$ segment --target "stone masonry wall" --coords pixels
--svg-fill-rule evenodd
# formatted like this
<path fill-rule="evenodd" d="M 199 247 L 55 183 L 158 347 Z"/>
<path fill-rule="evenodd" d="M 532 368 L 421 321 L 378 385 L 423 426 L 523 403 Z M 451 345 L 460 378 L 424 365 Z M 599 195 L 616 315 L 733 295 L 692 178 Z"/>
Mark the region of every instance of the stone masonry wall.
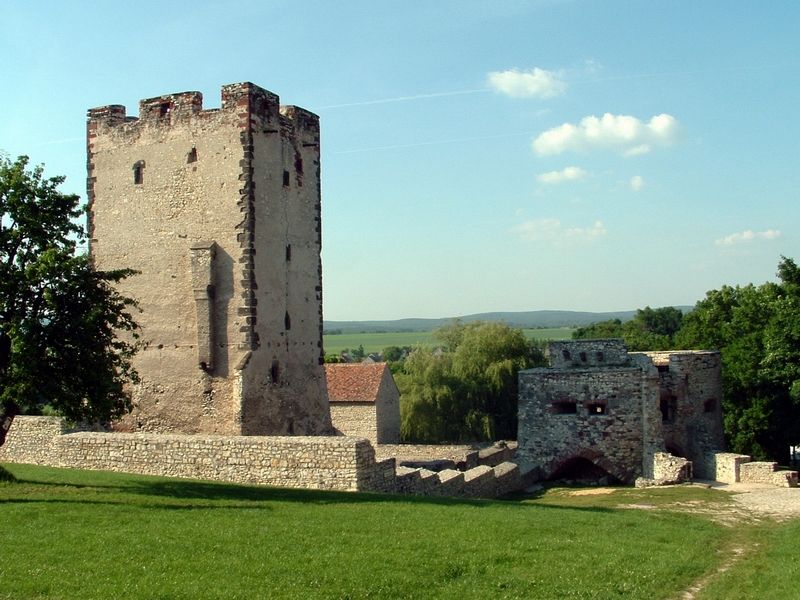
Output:
<path fill-rule="evenodd" d="M 89 432 L 67 433 L 61 419 L 50 417 L 16 417 L 7 442 L 0 450 L 0 461 L 26 463 L 59 467 L 114 471 L 154 475 L 314 489 L 388 491 L 392 483 L 387 471 L 390 467 L 393 474 L 392 460 L 376 464 L 372 447 L 367 440 L 346 437 L 298 436 L 291 437 L 178 435 L 141 433 L 122 434 Z"/>
<path fill-rule="evenodd" d="M 204 109 L 200 92 L 186 92 L 141 100 L 138 117 L 128 117 L 124 106 L 112 105 L 88 110 L 87 148 L 90 250 L 99 269 L 134 268 L 141 272 L 118 285 L 121 292 L 138 300 L 142 311 L 137 317 L 149 346 L 133 358 L 142 382 L 132 390 L 135 409 L 117 425 L 120 430 L 166 433 L 261 434 L 330 434 L 331 428 L 321 361 L 322 294 L 320 252 L 321 244 L 319 158 L 319 124 L 316 116 L 295 107 L 280 107 L 278 96 L 248 82 L 222 86 L 220 109 Z"/>
<path fill-rule="evenodd" d="M 641 353 L 652 360 L 659 373 L 659 407 L 663 444 L 670 453 L 687 458 L 694 463 L 695 475 L 702 478 L 712 478 L 714 474 L 705 468 L 706 456 L 722 451 L 725 447 L 721 407 L 722 391 L 720 353 L 712 351 L 670 351 Z"/>
<path fill-rule="evenodd" d="M 621 481 L 631 482 L 642 472 L 643 452 L 643 421 L 641 398 L 642 372 L 638 367 L 612 367 L 605 368 L 573 368 L 563 372 L 555 369 L 532 369 L 520 372 L 518 459 L 522 472 L 532 471 L 542 478 L 550 478 L 571 460 L 584 459 L 600 467 Z"/>
<path fill-rule="evenodd" d="M 461 471 L 444 471 L 437 473 L 423 469 L 397 468 L 394 457 L 377 461 L 372 445 L 366 439 L 337 436 L 219 436 L 125 433 L 74 432 L 66 428 L 62 419 L 51 417 L 23 417 L 15 419 L 6 444 L 0 448 L 0 461 L 69 468 L 91 469 L 297 488 L 491 498 L 519 489 L 523 484 L 517 465 L 506 461 L 495 466 L 478 466 Z"/>
<path fill-rule="evenodd" d="M 373 444 L 377 444 L 377 424 L 376 407 L 374 403 L 366 402 L 345 402 L 339 401 L 331 403 L 331 418 L 335 428 L 343 434 L 348 436 L 368 438 Z"/>

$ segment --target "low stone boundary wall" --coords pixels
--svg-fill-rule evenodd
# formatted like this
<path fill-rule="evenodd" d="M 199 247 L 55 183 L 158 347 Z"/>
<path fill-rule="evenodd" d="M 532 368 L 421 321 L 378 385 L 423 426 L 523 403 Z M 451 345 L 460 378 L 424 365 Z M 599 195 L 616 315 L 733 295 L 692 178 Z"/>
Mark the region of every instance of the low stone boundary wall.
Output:
<path fill-rule="evenodd" d="M 0 451 L 0 461 L 26 463 L 59 467 L 114 471 L 154 475 L 314 489 L 353 491 L 389 491 L 393 487 L 394 461 L 375 462 L 372 445 L 366 439 L 344 437 L 212 436 L 133 433 L 129 434 L 83 432 L 69 433 L 61 419 L 50 417 L 16 417 L 7 441 Z"/>
<path fill-rule="evenodd" d="M 757 483 L 775 485 L 781 487 L 798 487 L 798 472 L 788 470 L 780 470 L 776 462 L 768 462 L 752 461 L 751 456 L 732 453 L 717 453 L 708 457 L 709 471 L 714 474 L 714 480 L 726 483 Z"/>
<path fill-rule="evenodd" d="M 416 463 L 443 461 L 450 461 L 464 470 L 478 466 L 478 445 L 472 445 L 398 444 L 379 444 L 375 450 L 378 459 L 395 458 L 399 464 L 404 461 Z"/>
<path fill-rule="evenodd" d="M 521 480 L 517 465 L 504 461 L 495 467 L 480 465 L 464 471 L 446 470 L 438 472 L 396 466 L 395 458 L 376 461 L 374 448 L 367 439 L 338 436 L 226 436 L 83 432 L 68 429 L 59 417 L 23 417 L 15 418 L 6 443 L 0 449 L 0 462 L 25 463 L 47 466 L 123 472 L 163 476 L 312 489 L 404 493 L 435 496 L 496 497 L 520 488 Z M 478 451 L 472 451 L 477 460 Z"/>

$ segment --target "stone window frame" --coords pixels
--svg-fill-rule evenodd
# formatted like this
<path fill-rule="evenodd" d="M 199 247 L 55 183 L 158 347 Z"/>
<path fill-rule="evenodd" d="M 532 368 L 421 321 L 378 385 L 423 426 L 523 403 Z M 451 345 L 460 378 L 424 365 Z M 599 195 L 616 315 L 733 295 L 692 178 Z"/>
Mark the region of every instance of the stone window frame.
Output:
<path fill-rule="evenodd" d="M 606 402 L 600 401 L 592 401 L 594 402 L 589 402 L 585 405 L 588 415 L 593 417 L 596 416 L 608 416 L 608 406 Z"/>

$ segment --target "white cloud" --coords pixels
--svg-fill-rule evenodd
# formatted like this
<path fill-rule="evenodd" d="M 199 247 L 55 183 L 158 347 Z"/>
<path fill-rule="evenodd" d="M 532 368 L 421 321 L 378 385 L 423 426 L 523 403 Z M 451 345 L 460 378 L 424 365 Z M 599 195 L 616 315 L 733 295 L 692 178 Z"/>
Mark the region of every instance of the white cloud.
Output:
<path fill-rule="evenodd" d="M 547 184 L 558 184 L 567 181 L 572 181 L 584 178 L 588 175 L 588 172 L 579 167 L 573 166 L 569 166 L 560 171 L 551 171 L 537 175 L 537 179 L 540 183 Z"/>
<path fill-rule="evenodd" d="M 633 191 L 636 192 L 640 191 L 644 185 L 644 181 L 642 177 L 638 175 L 631 177 L 630 182 L 630 186 Z"/>
<path fill-rule="evenodd" d="M 759 232 L 755 232 L 751 230 L 747 230 L 731 234 L 722 238 L 716 240 L 715 244 L 719 246 L 729 246 L 741 243 L 750 242 L 757 239 L 761 239 L 770 240 L 778 238 L 783 234 L 778 230 L 771 229 Z"/>
<path fill-rule="evenodd" d="M 678 136 L 678 122 L 673 116 L 666 114 L 654 115 L 648 122 L 644 122 L 633 116 L 605 113 L 601 118 L 593 115 L 585 117 L 577 124 L 566 123 L 546 131 L 537 136 L 531 145 L 538 155 L 558 154 L 568 151 L 586 151 L 598 148 L 618 149 L 625 155 L 630 156 L 647 153 L 656 145 L 668 145 L 674 143 Z"/>
<path fill-rule="evenodd" d="M 514 69 L 490 72 L 487 77 L 488 86 L 496 91 L 514 98 L 550 98 L 563 94 L 567 87 L 560 73 L 556 71 L 550 71 L 538 68 L 534 68 L 526 71 Z"/>
<path fill-rule="evenodd" d="M 601 221 L 596 221 L 591 227 L 579 227 L 565 228 L 558 219 L 534 219 L 522 223 L 512 228 L 512 233 L 527 241 L 551 241 L 555 242 L 568 240 L 573 241 L 591 241 L 606 234 L 607 230 Z"/>

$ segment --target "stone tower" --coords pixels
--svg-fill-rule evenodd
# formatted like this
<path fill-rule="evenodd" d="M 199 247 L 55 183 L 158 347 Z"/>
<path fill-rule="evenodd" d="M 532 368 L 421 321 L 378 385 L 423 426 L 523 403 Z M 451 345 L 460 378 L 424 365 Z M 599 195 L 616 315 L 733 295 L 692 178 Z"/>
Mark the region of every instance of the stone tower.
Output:
<path fill-rule="evenodd" d="M 278 96 L 249 82 L 223 86 L 221 109 L 203 109 L 200 92 L 185 92 L 140 101 L 139 117 L 127 117 L 125 106 L 113 105 L 89 109 L 87 130 L 89 229 L 92 257 L 98 269 L 134 268 L 141 273 L 124 280 L 119 291 L 138 300 L 142 311 L 137 319 L 149 344 L 133 361 L 142 381 L 133 391 L 135 409 L 116 426 L 121 430 L 238 435 L 312 435 L 332 432 L 322 361 L 321 213 L 320 196 L 320 133 L 318 116 L 295 106 L 280 106 Z"/>

